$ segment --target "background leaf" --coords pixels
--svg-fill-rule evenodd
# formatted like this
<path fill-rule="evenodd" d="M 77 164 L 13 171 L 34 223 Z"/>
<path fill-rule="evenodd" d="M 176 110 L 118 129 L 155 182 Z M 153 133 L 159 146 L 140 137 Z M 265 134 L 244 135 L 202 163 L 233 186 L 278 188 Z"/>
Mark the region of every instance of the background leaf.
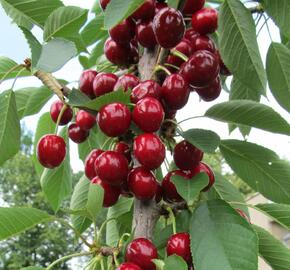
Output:
<path fill-rule="evenodd" d="M 104 196 L 104 189 L 99 185 L 90 183 L 88 194 L 88 199 L 86 204 L 86 208 L 91 217 L 93 221 L 95 221 L 99 213 L 102 209 Z"/>
<path fill-rule="evenodd" d="M 17 76 L 20 77 L 25 76 L 29 76 L 31 75 L 30 72 L 25 69 L 22 68 L 24 67 L 17 67 L 18 65 L 17 63 L 9 58 L 4 56 L 0 56 L 0 84 L 2 80 L 14 78 Z M 21 72 L 19 71 L 22 70 Z"/>
<path fill-rule="evenodd" d="M 164 270 L 187 270 L 188 268 L 187 264 L 183 259 L 182 257 L 176 255 L 173 255 L 166 257 L 164 263 L 165 261 Z"/>

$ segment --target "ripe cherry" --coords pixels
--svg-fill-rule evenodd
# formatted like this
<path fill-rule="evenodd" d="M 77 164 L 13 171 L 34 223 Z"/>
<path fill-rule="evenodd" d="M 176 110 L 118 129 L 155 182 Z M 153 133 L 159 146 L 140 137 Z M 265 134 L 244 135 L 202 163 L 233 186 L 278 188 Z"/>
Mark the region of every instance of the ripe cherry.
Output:
<path fill-rule="evenodd" d="M 202 159 L 203 157 L 203 152 L 190 143 L 185 140 L 183 140 L 175 146 L 173 154 L 173 158 L 176 165 L 179 169 L 184 170 L 190 170 L 197 166 Z"/>
<path fill-rule="evenodd" d="M 98 176 L 97 176 L 93 178 L 91 182 L 94 184 L 97 184 L 101 186 L 104 190 L 104 196 L 103 203 L 103 207 L 110 207 L 115 204 L 118 200 L 121 192 L 119 187 L 112 186 L 105 182 Z"/>
<path fill-rule="evenodd" d="M 62 101 L 58 100 L 53 102 L 50 108 L 50 113 L 52 120 L 56 123 L 57 123 L 58 117 L 64 105 Z M 68 106 L 64 111 L 60 120 L 59 125 L 65 125 L 70 122 L 73 116 L 73 112 L 71 108 Z"/>
<path fill-rule="evenodd" d="M 120 141 L 122 142 L 118 142 L 115 146 L 114 151 L 119 152 L 117 153 L 123 154 L 127 159 L 129 163 L 131 160 L 131 151 L 129 145 L 127 143 Z"/>
<path fill-rule="evenodd" d="M 160 100 L 161 96 L 161 88 L 159 84 L 156 81 L 152 80 L 148 80 L 141 82 L 134 88 L 133 89 L 131 95 L 131 100 L 133 103 L 137 103 L 140 100 L 146 97 L 152 97 L 157 99 Z"/>
<path fill-rule="evenodd" d="M 100 0 L 100 4 L 103 10 L 105 10 L 110 1 L 111 0 Z"/>
<path fill-rule="evenodd" d="M 134 38 L 135 34 L 135 23 L 130 18 L 126 19 L 108 31 L 112 39 L 117 43 L 122 45 L 122 44 L 126 45 L 128 43 Z"/>
<path fill-rule="evenodd" d="M 190 41 L 190 42 L 194 40 L 196 37 L 200 35 L 200 34 L 193 29 L 192 28 L 188 28 L 190 29 L 187 29 L 184 35 L 184 38 Z"/>
<path fill-rule="evenodd" d="M 91 180 L 92 179 L 97 175 L 95 171 L 95 169 L 94 165 L 95 161 L 99 155 L 100 155 L 105 151 L 103 151 L 100 149 L 93 149 L 86 158 L 85 163 L 85 174 L 87 178 Z"/>
<path fill-rule="evenodd" d="M 107 136 L 111 137 L 115 137 L 123 135 L 127 131 L 130 126 L 131 120 L 131 113 L 129 109 L 123 104 L 119 103 L 115 102 L 117 103 L 113 103 L 103 106 L 100 110 L 97 119 L 98 119 L 98 123 L 100 128 Z"/>
<path fill-rule="evenodd" d="M 142 270 L 139 266 L 133 263 L 123 263 L 116 269 L 119 270 Z"/>
<path fill-rule="evenodd" d="M 150 97 L 146 97 L 138 102 L 134 108 L 132 114 L 132 118 L 135 123 L 142 131 L 150 133 L 151 132 L 155 132 L 159 129 L 164 118 L 164 112 L 163 108 L 161 104 L 157 99 Z"/>
<path fill-rule="evenodd" d="M 195 88 L 194 89 L 199 95 L 202 100 L 207 101 L 207 102 L 212 101 L 219 97 L 219 96 L 221 92 L 221 87 L 220 78 L 218 75 L 217 78 L 211 82 L 208 86 L 205 87 Z"/>
<path fill-rule="evenodd" d="M 157 14 L 161 9 L 169 7 L 168 6 L 168 4 L 164 2 L 156 2 L 155 5 L 155 14 Z"/>
<path fill-rule="evenodd" d="M 158 168 L 163 163 L 165 156 L 165 147 L 164 145 L 158 136 L 152 133 L 147 133 L 137 136 L 134 140 L 133 147 L 133 151 L 134 155 L 141 165 L 145 166 L 148 169 L 153 170 Z"/>
<path fill-rule="evenodd" d="M 155 0 L 146 0 L 144 4 L 139 7 L 132 15 L 132 18 L 136 20 L 142 20 L 142 21 L 146 20 L 151 19 L 154 17 L 155 11 Z"/>
<path fill-rule="evenodd" d="M 174 254 L 175 254 L 181 257 L 189 264 L 192 262 L 190 247 L 190 235 L 187 233 L 178 233 L 173 235 L 169 238 L 166 249 L 168 257 Z"/>
<path fill-rule="evenodd" d="M 217 30 L 218 22 L 218 13 L 216 9 L 210 8 L 203 8 L 192 15 L 192 19 L 191 23 L 194 30 L 203 35 L 209 34 L 214 32 Z"/>
<path fill-rule="evenodd" d="M 232 75 L 230 71 L 226 66 L 223 61 L 219 52 L 218 50 L 216 53 L 219 63 L 220 69 L 220 74 L 225 75 L 223 76 L 228 76 Z"/>
<path fill-rule="evenodd" d="M 158 182 L 157 183 L 157 189 L 155 197 L 155 201 L 157 204 L 161 201 L 163 196 L 163 192 L 161 184 Z"/>
<path fill-rule="evenodd" d="M 75 123 L 73 123 L 69 125 L 68 130 L 68 135 L 70 139 L 74 142 L 78 144 L 82 143 L 88 138 L 89 134 L 89 130 L 82 129 L 82 128 Z"/>
<path fill-rule="evenodd" d="M 153 243 L 149 240 L 144 238 L 137 238 L 131 242 L 127 247 L 125 256 L 127 262 L 131 262 L 137 264 L 143 270 L 154 270 L 157 268 L 156 267 L 152 260 L 158 258 L 158 255 L 157 250 Z"/>
<path fill-rule="evenodd" d="M 163 83 L 162 88 L 162 96 L 165 103 L 168 107 L 169 108 L 173 110 L 178 110 L 185 106 L 188 100 L 190 92 L 190 90 L 189 86 L 187 82 L 182 75 L 178 74 L 173 74 L 169 76 L 168 76 Z"/>
<path fill-rule="evenodd" d="M 52 134 L 47 134 L 49 135 L 44 135 L 39 141 L 37 145 L 37 156 L 39 161 L 42 165 L 43 166 L 50 169 L 57 167 L 62 163 L 65 158 L 66 154 L 66 144 L 63 138 L 59 136 Z"/>
<path fill-rule="evenodd" d="M 99 155 L 95 161 L 95 170 L 97 175 L 105 182 L 111 185 L 119 185 L 119 186 L 125 181 L 126 181 L 128 174 L 128 162 L 125 156 L 117 152 L 113 151 L 107 151 Z"/>
<path fill-rule="evenodd" d="M 182 14 L 178 11 L 173 8 L 162 8 L 154 18 L 153 23 L 153 28 L 157 42 L 159 43 L 161 47 L 166 48 L 172 48 L 176 46 L 181 40 L 184 34 L 185 30 L 185 25 Z"/>
<path fill-rule="evenodd" d="M 212 53 L 216 53 L 216 50 L 215 45 L 212 39 L 211 39 L 207 36 L 196 36 L 191 42 L 192 48 L 193 46 L 193 51 L 204 50 L 212 52 Z"/>
<path fill-rule="evenodd" d="M 81 128 L 85 130 L 89 130 L 89 129 L 93 128 L 96 123 L 96 116 L 93 115 L 83 110 L 81 110 L 77 112 L 76 117 L 76 124 Z"/>
<path fill-rule="evenodd" d="M 97 71 L 93 70 L 87 70 L 83 71 L 79 80 L 79 85 L 80 91 L 81 91 L 89 97 L 91 98 L 95 98 L 95 95 L 93 89 L 93 83 L 94 79 L 98 73 Z"/>
<path fill-rule="evenodd" d="M 150 21 L 140 21 L 136 26 L 136 38 L 137 40 L 143 47 L 148 48 L 154 48 L 157 43 L 154 33 L 153 28 L 153 23 L 150 19 Z"/>
<path fill-rule="evenodd" d="M 205 0 L 186 0 L 186 1 L 183 8 L 182 13 L 186 15 L 191 15 L 197 11 L 203 8 L 204 4 L 205 4 Z"/>
<path fill-rule="evenodd" d="M 209 179 L 209 183 L 208 186 L 203 189 L 204 192 L 209 190 L 215 182 L 215 177 L 213 172 L 209 166 L 202 162 L 201 162 L 193 169 L 191 177 L 192 177 L 202 172 L 204 172 L 208 175 Z"/>
<path fill-rule="evenodd" d="M 115 74 L 111 73 L 99 73 L 95 78 L 93 82 L 93 89 L 95 96 L 99 97 L 100 96 L 113 91 L 115 85 L 118 79 L 118 78 Z"/>
<path fill-rule="evenodd" d="M 115 85 L 114 90 L 115 91 L 122 89 L 125 91 L 131 90 L 136 86 L 140 83 L 138 82 L 140 82 L 138 77 L 132 74 L 125 74 L 120 77 Z"/>

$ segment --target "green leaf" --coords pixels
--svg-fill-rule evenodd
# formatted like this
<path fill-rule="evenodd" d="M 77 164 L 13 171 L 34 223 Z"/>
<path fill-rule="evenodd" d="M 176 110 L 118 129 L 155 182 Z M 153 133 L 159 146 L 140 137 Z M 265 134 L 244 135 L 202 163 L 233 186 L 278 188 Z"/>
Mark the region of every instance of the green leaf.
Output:
<path fill-rule="evenodd" d="M 33 227 L 38 224 L 49 221 L 54 218 L 47 213 L 40 210 L 34 208 L 18 207 L 14 207 L 8 208 L 0 207 L 0 240 L 2 240 L 13 236 Z"/>
<path fill-rule="evenodd" d="M 281 134 L 290 135 L 290 127 L 289 123 L 270 107 L 260 103 L 248 100 L 234 100 L 231 101 L 220 103 L 213 106 L 206 111 L 205 116 L 220 121 L 237 124 L 244 125 L 261 129 L 271 132 Z"/>
<path fill-rule="evenodd" d="M 41 183 L 42 189 L 46 198 L 55 212 L 57 212 L 63 200 L 71 193 L 72 189 L 72 182 L 70 162 L 69 151 L 69 142 L 67 134 L 67 128 L 63 128 L 60 133 L 60 134 L 64 139 L 66 143 L 66 150 L 67 154 L 65 159 L 60 166 L 54 169 L 44 169 L 41 178 Z"/>
<path fill-rule="evenodd" d="M 192 217 L 190 229 L 191 243 L 191 249 L 194 263 L 196 268 L 200 270 L 210 270 L 214 269 L 233 270 L 257 270 L 258 266 L 258 240 L 256 235 L 250 224 L 225 202 L 221 200 L 213 200 L 202 203 L 196 210 Z"/>
<path fill-rule="evenodd" d="M 86 208 L 92 220 L 95 221 L 99 213 L 102 209 L 104 197 L 104 189 L 99 185 L 90 183 L 88 194 L 88 199 L 86 204 Z"/>
<path fill-rule="evenodd" d="M 181 136 L 186 140 L 204 152 L 209 153 L 214 153 L 220 142 L 220 137 L 214 132 L 209 130 L 197 129 L 190 129 L 185 132 L 181 132 Z"/>
<path fill-rule="evenodd" d="M 28 267 L 22 268 L 19 270 L 45 270 L 45 268 L 34 266 L 30 266 Z"/>
<path fill-rule="evenodd" d="M 272 43 L 268 51 L 267 58 L 266 67 L 270 89 L 275 98 L 280 105 L 290 113 L 290 65 L 289 61 L 290 57 L 290 51 L 285 45 L 277 43 Z"/>
<path fill-rule="evenodd" d="M 170 256 L 165 258 L 165 262 L 164 269 L 167 270 L 187 270 L 188 268 L 187 264 L 183 259 L 182 257 L 176 255 L 172 255 Z"/>
<path fill-rule="evenodd" d="M 128 17 L 137 9 L 144 3 L 144 0 L 113 0 L 111 1 L 110 1 L 106 8 L 105 13 L 104 23 L 104 27 L 107 31 L 113 27 Z"/>
<path fill-rule="evenodd" d="M 281 160 L 273 151 L 258 145 L 252 143 L 235 140 L 223 140 L 220 146 L 221 153 L 225 158 L 227 162 L 236 174 L 250 186 L 255 190 L 261 193 L 269 199 L 275 202 L 289 204 L 290 202 L 290 188 L 289 184 L 290 174 L 290 168 L 289 164 Z"/>
<path fill-rule="evenodd" d="M 156 269 L 159 270 L 164 270 L 164 266 L 165 264 L 163 260 L 157 259 L 153 259 L 152 262 L 156 265 Z"/>
<path fill-rule="evenodd" d="M 17 111 L 15 96 L 14 92 L 12 90 L 8 90 L 1 93 L 0 96 L 0 147 L 1 151 L 0 158 L 0 166 L 7 160 L 11 158 L 19 151 L 20 147 L 20 123 Z"/>
<path fill-rule="evenodd" d="M 259 93 L 265 94 L 266 84 L 266 76 L 260 54 L 256 37 L 256 30 L 253 18 L 250 12 L 240 1 L 234 0 L 225 0 L 221 6 L 219 14 L 219 48 L 224 62 L 234 75 L 236 77 L 247 87 Z"/>
<path fill-rule="evenodd" d="M 256 232 L 258 236 L 259 240 L 259 253 L 262 258 L 271 266 L 273 270 L 286 270 L 290 269 L 290 250 L 268 232 L 262 228 L 258 227 L 259 226 L 252 225 Z"/>
<path fill-rule="evenodd" d="M 179 0 L 169 0 L 166 2 L 169 4 L 167 5 L 176 9 L 178 8 Z"/>

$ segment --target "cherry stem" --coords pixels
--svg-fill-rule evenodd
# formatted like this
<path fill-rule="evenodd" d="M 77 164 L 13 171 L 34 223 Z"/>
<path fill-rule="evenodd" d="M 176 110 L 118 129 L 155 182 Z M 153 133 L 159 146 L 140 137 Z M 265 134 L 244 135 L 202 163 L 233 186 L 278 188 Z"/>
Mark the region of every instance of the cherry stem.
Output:
<path fill-rule="evenodd" d="M 176 221 L 175 216 L 171 208 L 172 207 L 167 206 L 169 207 L 166 207 L 166 209 L 169 213 L 169 216 L 172 222 L 173 235 L 174 233 L 175 235 L 177 231 L 176 228 Z"/>
<path fill-rule="evenodd" d="M 193 116 L 195 117 L 190 117 L 183 120 L 175 124 L 179 125 L 184 122 L 188 121 L 189 120 L 200 118 L 205 117 L 203 116 Z"/>
<path fill-rule="evenodd" d="M 58 129 L 59 125 L 59 124 L 64 113 L 68 106 L 65 104 L 63 104 L 62 108 L 59 114 L 57 119 L 55 131 L 54 133 L 57 134 Z"/>
<path fill-rule="evenodd" d="M 164 64 L 164 65 L 175 69 L 177 70 L 181 69 L 180 68 L 174 65 L 167 63 Z"/>
<path fill-rule="evenodd" d="M 101 270 L 105 270 L 104 261 L 103 262 L 104 258 L 102 257 L 100 261 L 101 269 Z"/>
<path fill-rule="evenodd" d="M 120 249 L 123 245 L 123 244 L 125 237 L 129 237 L 128 238 L 132 235 L 128 233 L 124 233 L 121 237 L 118 243 L 118 248 Z"/>
<path fill-rule="evenodd" d="M 169 77 L 171 74 L 171 73 L 167 68 L 163 66 L 158 64 L 158 65 L 155 66 L 153 73 L 155 73 L 159 71 L 164 71 Z"/>
<path fill-rule="evenodd" d="M 16 82 L 19 77 L 19 75 L 27 68 L 25 67 L 24 67 L 20 69 L 18 73 L 17 73 L 11 87 L 12 91 L 14 87 Z"/>
<path fill-rule="evenodd" d="M 115 220 L 116 220 L 115 218 L 111 218 L 103 222 L 101 226 L 96 235 L 96 244 L 98 245 L 100 241 L 100 237 L 102 236 L 102 233 L 105 228 L 105 226 L 106 226 L 108 222 Z"/>
<path fill-rule="evenodd" d="M 185 55 L 179 51 L 174 49 L 172 51 L 171 49 L 171 54 L 175 56 L 180 58 L 181 59 L 186 62 L 186 60 L 187 62 L 189 58 Z"/>

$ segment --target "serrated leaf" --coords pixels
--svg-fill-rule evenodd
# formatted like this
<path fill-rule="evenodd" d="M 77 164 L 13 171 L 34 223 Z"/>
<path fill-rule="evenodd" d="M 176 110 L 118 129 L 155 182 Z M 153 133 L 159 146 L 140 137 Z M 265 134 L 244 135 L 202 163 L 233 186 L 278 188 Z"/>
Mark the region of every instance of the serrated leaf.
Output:
<path fill-rule="evenodd" d="M 289 204 L 290 202 L 290 188 L 289 184 L 290 174 L 290 167 L 288 163 L 282 160 L 271 150 L 255 144 L 247 142 L 235 140 L 223 140 L 220 145 L 220 149 L 227 162 L 236 174 L 250 186 L 255 190 L 258 191 L 267 198 L 275 202 Z"/>
<path fill-rule="evenodd" d="M 172 255 L 167 257 L 166 256 L 164 263 L 165 263 L 164 268 L 164 270 L 187 270 L 188 268 L 187 264 L 182 257 L 176 255 Z"/>
<path fill-rule="evenodd" d="M 95 221 L 98 215 L 101 210 L 103 205 L 104 195 L 104 189 L 99 185 L 90 183 L 88 194 L 88 199 L 86 204 L 86 208 L 92 220 Z"/>

